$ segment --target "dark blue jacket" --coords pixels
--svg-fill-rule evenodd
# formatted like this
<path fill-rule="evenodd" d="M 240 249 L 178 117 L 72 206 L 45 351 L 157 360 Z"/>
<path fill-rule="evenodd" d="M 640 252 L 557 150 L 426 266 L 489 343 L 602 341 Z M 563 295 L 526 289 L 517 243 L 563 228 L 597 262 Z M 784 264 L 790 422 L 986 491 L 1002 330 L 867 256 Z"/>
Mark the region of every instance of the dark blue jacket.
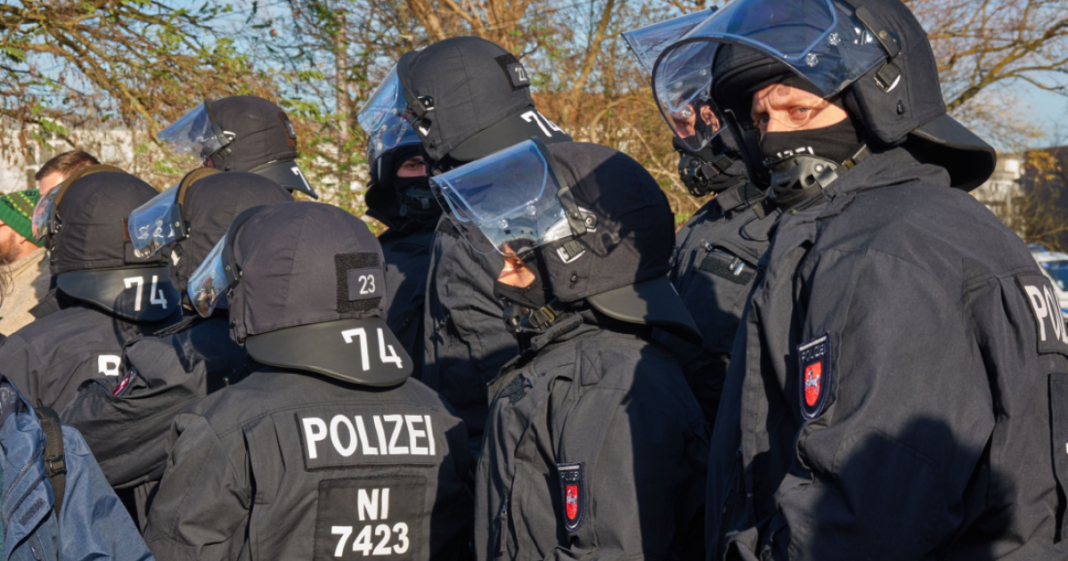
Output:
<path fill-rule="evenodd" d="M 85 442 L 74 428 L 63 426 L 64 456 L 67 473 L 61 512 L 58 519 L 53 510 L 54 496 L 52 485 L 46 475 L 43 459 L 45 436 L 32 407 L 6 378 L 0 377 L 0 460 L 2 464 L 2 519 L 4 526 L 4 559 L 21 561 L 110 559 L 121 560 L 145 560 L 153 559 L 128 513 L 108 484 Z"/>

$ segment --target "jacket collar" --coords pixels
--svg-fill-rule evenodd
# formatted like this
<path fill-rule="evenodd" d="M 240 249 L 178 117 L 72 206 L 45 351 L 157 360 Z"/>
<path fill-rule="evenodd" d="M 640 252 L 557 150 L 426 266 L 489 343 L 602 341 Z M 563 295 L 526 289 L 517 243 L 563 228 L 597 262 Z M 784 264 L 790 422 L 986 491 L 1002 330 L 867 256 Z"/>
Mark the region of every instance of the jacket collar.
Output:
<path fill-rule="evenodd" d="M 761 190 L 749 182 L 745 182 L 739 185 L 736 185 L 717 195 L 715 199 L 724 212 L 748 209 L 758 204 L 762 204 L 767 197 L 766 192 Z"/>

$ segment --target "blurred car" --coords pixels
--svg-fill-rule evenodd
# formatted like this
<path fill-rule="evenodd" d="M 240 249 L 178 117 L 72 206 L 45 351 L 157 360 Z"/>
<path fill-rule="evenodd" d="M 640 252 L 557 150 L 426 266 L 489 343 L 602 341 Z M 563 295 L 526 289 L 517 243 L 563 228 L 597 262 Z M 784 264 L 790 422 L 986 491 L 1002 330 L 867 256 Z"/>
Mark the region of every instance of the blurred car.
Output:
<path fill-rule="evenodd" d="M 1051 280 L 1063 314 L 1068 314 L 1068 253 L 1055 252 L 1040 244 L 1029 244 L 1033 256 L 1040 266 L 1044 274 Z"/>

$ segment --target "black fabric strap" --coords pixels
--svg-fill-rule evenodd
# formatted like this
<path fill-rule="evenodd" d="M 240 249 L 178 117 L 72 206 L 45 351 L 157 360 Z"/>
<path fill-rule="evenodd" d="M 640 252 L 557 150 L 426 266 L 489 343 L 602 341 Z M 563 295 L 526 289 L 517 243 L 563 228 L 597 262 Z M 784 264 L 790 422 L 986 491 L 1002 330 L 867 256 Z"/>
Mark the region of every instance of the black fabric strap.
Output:
<path fill-rule="evenodd" d="M 65 490 L 65 475 L 67 471 L 65 465 L 63 439 L 60 418 L 53 409 L 46 407 L 35 407 L 35 412 L 45 436 L 44 467 L 52 486 L 55 498 L 54 503 L 54 511 L 58 519 L 61 511 Z"/>

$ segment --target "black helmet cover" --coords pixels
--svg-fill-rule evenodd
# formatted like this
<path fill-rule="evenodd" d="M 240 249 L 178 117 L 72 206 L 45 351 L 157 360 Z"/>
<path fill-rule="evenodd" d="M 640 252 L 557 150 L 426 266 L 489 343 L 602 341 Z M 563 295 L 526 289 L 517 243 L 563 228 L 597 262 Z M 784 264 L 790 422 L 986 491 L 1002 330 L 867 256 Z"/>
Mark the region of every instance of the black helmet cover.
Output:
<path fill-rule="evenodd" d="M 64 190 L 57 195 L 56 212 L 57 230 L 48 237 L 51 250 L 50 266 L 59 290 L 73 298 L 90 303 L 127 319 L 138 321 L 158 321 L 167 317 L 178 308 L 179 295 L 170 282 L 160 256 L 147 260 L 136 258 L 129 240 L 125 222 L 129 213 L 156 195 L 156 190 L 133 175 L 117 171 L 100 171 L 84 175 L 67 184 L 56 187 Z"/>
<path fill-rule="evenodd" d="M 383 320 L 386 291 L 383 254 L 379 243 L 362 220 L 335 206 L 309 202 L 294 202 L 249 210 L 239 226 L 227 235 L 238 280 L 228 294 L 233 339 L 244 343 L 250 355 L 260 363 L 312 371 L 352 383 L 371 386 L 392 386 L 403 382 L 412 372 L 412 361 Z"/>
<path fill-rule="evenodd" d="M 667 278 L 675 240 L 674 217 L 664 193 L 650 174 L 637 162 L 625 154 L 601 145 L 585 143 L 549 144 L 548 149 L 555 160 L 558 180 L 569 187 L 575 203 L 585 214 L 594 216 L 593 226 L 581 234 L 546 244 L 538 249 L 553 296 L 562 302 L 573 303 L 584 299 L 597 310 L 618 320 L 659 326 L 688 340 L 700 341 L 701 337 L 693 320 Z"/>
<path fill-rule="evenodd" d="M 266 177 L 248 172 L 232 172 L 228 173 L 203 174 L 187 185 L 183 185 L 183 190 L 180 196 L 180 211 L 186 235 L 163 250 L 170 263 L 170 278 L 175 287 L 184 293 L 190 276 L 224 234 L 237 216 L 247 209 L 257 206 L 278 204 L 294 200 L 288 191 Z"/>
<path fill-rule="evenodd" d="M 571 137 L 537 111 L 530 93 L 530 78 L 522 63 L 512 54 L 492 42 L 474 37 L 458 37 L 442 40 L 420 51 L 407 53 L 397 62 L 397 76 L 401 83 L 403 94 L 411 110 L 415 128 L 430 158 L 438 162 L 446 157 L 461 162 L 473 161 L 508 146 L 536 137 L 547 143 L 570 141 Z"/>

